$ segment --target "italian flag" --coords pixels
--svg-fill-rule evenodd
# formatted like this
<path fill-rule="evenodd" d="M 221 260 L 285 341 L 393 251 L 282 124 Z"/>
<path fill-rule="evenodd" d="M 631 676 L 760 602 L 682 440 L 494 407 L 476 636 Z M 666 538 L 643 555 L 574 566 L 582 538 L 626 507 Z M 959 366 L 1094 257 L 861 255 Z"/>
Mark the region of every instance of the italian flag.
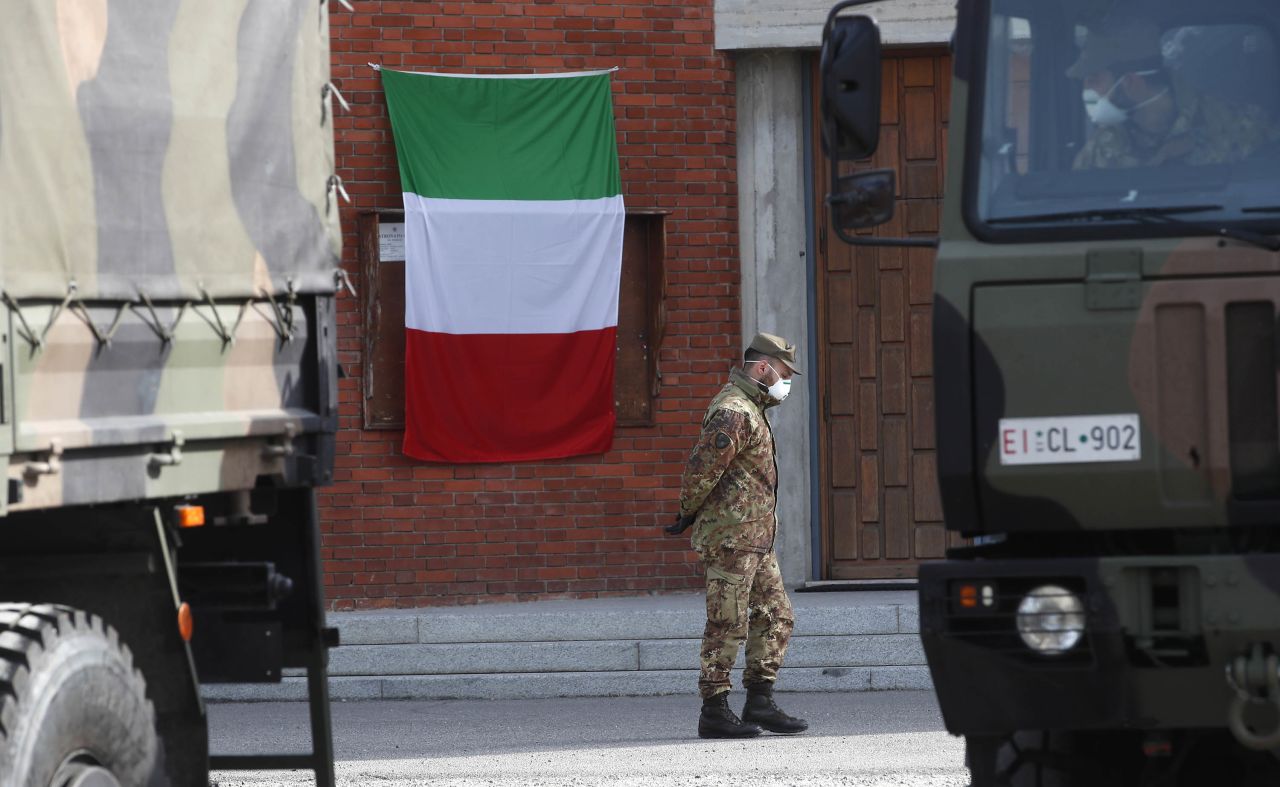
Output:
<path fill-rule="evenodd" d="M 605 452 L 610 448 L 615 424 L 613 388 L 624 215 L 608 72 L 505 76 L 462 76 L 381 70 L 399 162 L 405 214 L 406 274 L 406 424 L 403 453 L 425 461 L 457 463 L 535 460 Z"/>

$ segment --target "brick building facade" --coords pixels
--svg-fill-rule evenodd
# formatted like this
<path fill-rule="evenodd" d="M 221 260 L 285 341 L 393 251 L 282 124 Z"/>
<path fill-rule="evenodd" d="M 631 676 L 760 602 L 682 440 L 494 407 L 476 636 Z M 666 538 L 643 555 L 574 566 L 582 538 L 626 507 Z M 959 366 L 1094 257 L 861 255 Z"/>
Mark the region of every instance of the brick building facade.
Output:
<path fill-rule="evenodd" d="M 697 588 L 703 582 L 686 540 L 660 533 L 675 511 L 679 476 L 703 407 L 737 356 L 740 332 L 734 77 L 732 59 L 715 49 L 712 0 L 597 0 L 593 2 L 423 2 L 364 0 L 351 13 L 330 2 L 333 79 L 352 108 L 335 116 L 336 165 L 352 202 L 343 208 L 344 262 L 363 298 L 371 297 L 357 229 L 372 211 L 399 209 L 401 192 L 394 148 L 379 77 L 368 63 L 401 70 L 476 73 L 618 69 L 613 76 L 615 114 L 625 202 L 666 240 L 661 265 L 666 284 L 651 296 L 664 324 L 653 369 L 651 411 L 617 430 L 610 453 L 559 461 L 495 465 L 446 466 L 417 463 L 400 455 L 400 430 L 367 428 L 368 384 L 382 373 L 369 366 L 369 304 L 352 297 L 340 299 L 341 415 L 336 483 L 321 491 L 327 595 L 334 609 L 424 606 L 567 596 L 630 595 Z"/>

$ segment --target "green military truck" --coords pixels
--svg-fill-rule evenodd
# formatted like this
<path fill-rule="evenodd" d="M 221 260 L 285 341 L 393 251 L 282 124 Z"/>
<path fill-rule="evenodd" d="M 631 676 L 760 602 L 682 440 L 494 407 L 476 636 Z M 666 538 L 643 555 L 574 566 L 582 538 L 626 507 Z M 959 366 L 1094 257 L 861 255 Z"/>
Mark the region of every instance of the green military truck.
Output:
<path fill-rule="evenodd" d="M 919 572 L 922 638 L 946 727 L 964 738 L 973 785 L 1272 785 L 1280 783 L 1280 331 L 1280 7 L 1269 0 L 958 0 L 945 201 L 936 263 L 933 348 L 939 478 L 947 527 L 966 542 Z M 875 152 L 880 88 L 879 35 L 871 18 L 839 15 L 858 0 L 837 5 L 825 28 L 822 70 L 825 144 L 833 166 L 832 222 L 853 244 L 916 242 L 873 238 L 866 229 L 886 221 L 893 210 L 894 173 L 853 163 Z"/>
<path fill-rule="evenodd" d="M 340 242 L 333 146 L 327 0 L 14 0 L 4 3 L 0 39 L 0 447 L 9 471 L 0 498 L 0 783 L 8 787 L 133 787 L 165 784 L 206 787 L 210 768 L 314 768 L 319 785 L 333 784 L 326 676 L 327 650 L 337 638 L 325 628 L 315 487 L 331 482 L 338 408 L 335 309 Z M 278 681 L 287 667 L 305 671 L 311 701 L 312 752 L 210 758 L 202 682 Z"/>

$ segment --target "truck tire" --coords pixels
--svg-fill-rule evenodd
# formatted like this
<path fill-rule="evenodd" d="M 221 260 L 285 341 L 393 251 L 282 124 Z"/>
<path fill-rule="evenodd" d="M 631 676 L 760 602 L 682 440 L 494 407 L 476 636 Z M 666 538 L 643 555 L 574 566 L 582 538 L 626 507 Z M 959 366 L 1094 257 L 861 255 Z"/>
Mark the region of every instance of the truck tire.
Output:
<path fill-rule="evenodd" d="M 1124 787 L 1130 783 L 1123 779 L 1124 764 L 1118 758 L 1114 742 L 1102 737 L 1086 740 L 1078 734 L 1063 732 L 1024 731 L 1002 738 L 968 736 L 966 740 L 966 762 L 971 772 L 971 787 Z"/>
<path fill-rule="evenodd" d="M 132 655 L 114 630 L 93 614 L 54 604 L 0 603 L 0 784 L 13 787 L 141 787 L 149 782 L 154 766 L 157 748 L 153 706 L 146 696 L 143 676 L 132 666 Z"/>

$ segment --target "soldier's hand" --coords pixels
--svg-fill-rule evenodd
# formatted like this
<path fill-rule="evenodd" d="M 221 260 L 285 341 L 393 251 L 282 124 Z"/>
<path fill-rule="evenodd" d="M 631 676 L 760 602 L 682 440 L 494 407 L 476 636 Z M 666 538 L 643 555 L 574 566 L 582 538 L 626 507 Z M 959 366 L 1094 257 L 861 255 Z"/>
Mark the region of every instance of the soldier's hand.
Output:
<path fill-rule="evenodd" d="M 692 526 L 696 518 L 696 514 L 687 514 L 689 515 L 678 516 L 677 521 L 673 524 L 663 528 L 666 533 L 672 535 L 679 535 Z"/>

